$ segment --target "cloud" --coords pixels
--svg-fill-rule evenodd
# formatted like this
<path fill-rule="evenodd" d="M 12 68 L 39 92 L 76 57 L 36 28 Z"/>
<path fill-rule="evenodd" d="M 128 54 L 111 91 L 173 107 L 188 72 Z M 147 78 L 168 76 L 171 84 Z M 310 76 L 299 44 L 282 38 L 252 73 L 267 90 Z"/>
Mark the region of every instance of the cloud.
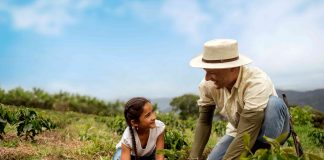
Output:
<path fill-rule="evenodd" d="M 32 30 L 38 33 L 46 35 L 55 35 L 59 34 L 63 31 L 65 27 L 76 23 L 79 17 L 82 13 L 88 9 L 99 5 L 101 1 L 99 0 L 57 0 L 53 1 L 43 0 L 36 0 L 31 3 L 26 5 L 12 4 L 6 4 L 2 2 L 0 10 L 4 11 L 8 13 L 12 19 L 12 24 L 16 29 L 23 30 Z"/>
<path fill-rule="evenodd" d="M 200 43 L 204 37 L 205 33 L 204 28 L 205 30 L 204 26 L 207 26 L 211 21 L 211 15 L 208 14 L 203 11 L 196 0 L 179 0 L 175 1 L 171 0 L 166 0 L 161 9 L 162 15 L 166 18 L 168 18 L 176 31 L 184 36 L 194 43 Z"/>
<path fill-rule="evenodd" d="M 219 21 L 212 24 L 214 29 L 213 33 L 216 37 L 220 35 L 237 38 L 239 42 L 240 51 L 244 53 L 253 59 L 255 65 L 260 67 L 269 73 L 272 79 L 277 83 L 278 88 L 299 89 L 311 89 L 323 87 L 324 74 L 324 45 L 321 44 L 324 42 L 324 2 L 319 2 L 313 3 L 306 1 L 285 1 L 275 0 L 273 1 L 256 1 L 249 3 L 237 3 L 229 1 L 225 4 L 219 1 L 210 1 L 210 5 L 218 11 L 213 13 L 221 15 Z M 317 78 L 310 83 L 309 77 Z M 221 7 L 229 9 L 227 10 L 222 10 Z"/>

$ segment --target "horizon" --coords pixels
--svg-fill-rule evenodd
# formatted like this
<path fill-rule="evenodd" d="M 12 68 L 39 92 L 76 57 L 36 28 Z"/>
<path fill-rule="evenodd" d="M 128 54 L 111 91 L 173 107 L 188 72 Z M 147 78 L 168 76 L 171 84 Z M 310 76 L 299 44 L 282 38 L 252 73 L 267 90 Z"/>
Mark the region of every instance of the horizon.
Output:
<path fill-rule="evenodd" d="M 97 98 L 98 100 L 102 100 L 107 102 L 118 101 L 116 100 L 122 101 L 126 101 L 134 97 L 124 97 L 113 99 L 103 99 L 99 97 L 94 96 L 80 93 L 75 92 L 71 92 L 62 90 L 54 92 L 52 92 L 45 90 L 41 88 L 36 87 L 32 87 L 35 88 L 41 89 L 43 90 L 47 93 L 53 95 L 53 94 L 57 94 L 61 92 L 66 92 L 72 95 L 89 96 L 87 97 Z M 196 93 L 192 92 L 184 93 L 180 95 L 177 95 L 173 97 L 147 97 L 148 99 L 153 100 L 170 99 L 181 96 L 185 94 L 194 94 L 199 96 L 199 92 L 197 91 Z M 296 90 L 285 90 L 278 88 L 276 88 L 276 91 L 279 91 L 277 90 L 288 92 L 288 91 L 304 93 L 305 92 L 310 92 L 318 90 L 324 90 L 324 88 L 319 88 L 311 90 L 300 91 Z M 7 92 L 10 90 L 20 87 L 26 91 L 32 91 L 32 89 L 26 89 L 20 86 L 19 86 L 12 88 L 8 89 L 4 89 Z M 3 89 L 3 88 L 0 87 L 0 89 Z"/>
<path fill-rule="evenodd" d="M 191 0 L 140 1 L 64 0 L 51 1 L 43 0 L 35 0 L 19 1 L 0 1 L 0 88 L 7 90 L 20 86 L 25 90 L 30 90 L 34 87 L 42 89 L 50 93 L 56 93 L 62 91 L 95 97 L 105 100 L 124 99 L 136 96 L 142 96 L 152 98 L 174 97 L 189 93 L 198 93 L 198 85 L 204 75 L 203 70 L 189 67 L 189 61 L 201 52 L 204 42 L 218 38 L 229 38 L 238 40 L 239 51 L 253 60 L 252 66 L 259 67 L 267 73 L 276 87 L 283 90 L 308 91 L 324 88 L 324 44 L 324 21 L 324 1 L 284 1 L 277 0 L 271 1 L 236 1 L 232 0 L 224 2 L 209 0 L 205 1 Z"/>

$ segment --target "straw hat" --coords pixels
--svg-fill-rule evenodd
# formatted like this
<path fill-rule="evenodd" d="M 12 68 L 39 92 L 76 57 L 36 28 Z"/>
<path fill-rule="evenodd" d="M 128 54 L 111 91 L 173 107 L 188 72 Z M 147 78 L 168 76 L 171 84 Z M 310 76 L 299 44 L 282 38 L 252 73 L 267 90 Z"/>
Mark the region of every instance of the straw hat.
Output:
<path fill-rule="evenodd" d="M 236 40 L 228 39 L 217 39 L 215 40 L 207 41 L 204 45 L 204 51 L 198 56 L 194 58 L 190 61 L 190 65 L 193 67 L 200 68 L 215 68 L 213 69 L 231 68 L 241 66 L 248 64 L 252 62 L 252 60 L 238 53 L 238 45 Z"/>

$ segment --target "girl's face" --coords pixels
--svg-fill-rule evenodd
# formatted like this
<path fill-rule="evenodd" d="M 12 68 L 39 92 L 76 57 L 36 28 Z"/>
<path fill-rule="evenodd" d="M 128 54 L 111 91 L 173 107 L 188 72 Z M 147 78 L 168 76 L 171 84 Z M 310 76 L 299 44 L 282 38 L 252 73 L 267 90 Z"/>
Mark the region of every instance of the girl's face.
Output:
<path fill-rule="evenodd" d="M 156 126 L 155 122 L 156 118 L 155 112 L 153 111 L 153 107 L 151 103 L 147 102 L 149 103 L 147 103 L 143 106 L 143 110 L 142 114 L 141 114 L 139 119 L 139 123 L 138 127 L 144 129 L 155 128 Z"/>

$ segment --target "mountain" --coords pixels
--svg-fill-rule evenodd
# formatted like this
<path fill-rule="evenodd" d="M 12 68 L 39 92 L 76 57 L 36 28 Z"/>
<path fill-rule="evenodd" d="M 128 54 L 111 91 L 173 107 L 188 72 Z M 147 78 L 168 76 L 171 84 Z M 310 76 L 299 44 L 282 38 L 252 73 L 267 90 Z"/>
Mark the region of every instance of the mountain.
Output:
<path fill-rule="evenodd" d="M 162 112 L 169 112 L 173 109 L 172 108 L 170 104 L 171 100 L 172 102 L 172 98 L 154 98 L 156 99 L 151 99 L 151 101 L 154 105 L 155 102 L 158 106 L 158 110 Z"/>
<path fill-rule="evenodd" d="M 278 96 L 282 97 L 282 93 L 285 93 L 287 97 L 289 105 L 298 105 L 302 106 L 307 105 L 311 106 L 316 109 L 322 112 L 324 112 L 324 89 L 317 89 L 315 90 L 302 92 L 290 90 L 283 90 L 277 89 Z"/>
<path fill-rule="evenodd" d="M 316 109 L 322 112 L 324 112 L 324 89 L 318 89 L 310 91 L 304 91 L 304 92 L 289 90 L 283 90 L 277 89 L 278 96 L 282 98 L 282 94 L 285 93 L 287 97 L 288 101 L 290 105 L 298 105 L 302 106 L 307 105 L 311 106 Z M 151 99 L 152 103 L 157 103 L 158 105 L 159 110 L 162 112 L 168 112 L 172 110 L 170 103 L 173 97 L 171 98 L 159 98 Z"/>

